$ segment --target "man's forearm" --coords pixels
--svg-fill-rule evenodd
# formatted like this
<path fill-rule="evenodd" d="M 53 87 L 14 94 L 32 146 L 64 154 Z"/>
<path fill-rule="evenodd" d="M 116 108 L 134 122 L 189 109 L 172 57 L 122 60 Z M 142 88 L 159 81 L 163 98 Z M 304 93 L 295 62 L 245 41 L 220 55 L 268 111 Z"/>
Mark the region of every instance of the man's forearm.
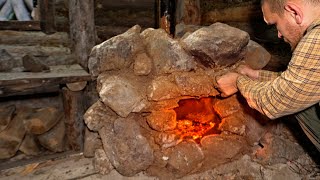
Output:
<path fill-rule="evenodd" d="M 268 81 L 273 80 L 279 76 L 280 76 L 281 72 L 275 72 L 263 70 L 260 70 L 259 73 L 259 75 L 257 80 L 260 81 Z"/>

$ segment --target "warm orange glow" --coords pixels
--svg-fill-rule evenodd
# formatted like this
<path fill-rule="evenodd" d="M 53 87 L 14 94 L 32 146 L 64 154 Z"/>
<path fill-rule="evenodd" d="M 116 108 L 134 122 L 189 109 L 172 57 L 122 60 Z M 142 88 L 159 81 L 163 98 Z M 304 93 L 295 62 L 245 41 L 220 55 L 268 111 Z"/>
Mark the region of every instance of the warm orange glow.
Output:
<path fill-rule="evenodd" d="M 201 139 L 204 135 L 211 134 L 215 134 L 219 133 L 215 125 L 218 125 L 220 123 L 220 119 L 213 109 L 212 98 L 203 98 L 199 99 L 193 99 L 181 100 L 179 103 L 179 107 L 175 108 L 177 115 L 177 126 L 175 131 L 178 136 L 183 139 L 192 139 L 197 140 Z"/>

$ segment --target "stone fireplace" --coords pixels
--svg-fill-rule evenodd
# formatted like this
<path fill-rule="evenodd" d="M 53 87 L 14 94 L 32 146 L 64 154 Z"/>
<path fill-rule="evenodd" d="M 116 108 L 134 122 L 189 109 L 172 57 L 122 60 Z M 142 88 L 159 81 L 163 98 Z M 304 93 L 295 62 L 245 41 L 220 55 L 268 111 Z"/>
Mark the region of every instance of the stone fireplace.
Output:
<path fill-rule="evenodd" d="M 277 155 L 274 151 L 272 143 L 274 139 L 269 137 L 276 125 L 267 123 L 267 119 L 248 106 L 239 93 L 227 98 L 221 98 L 215 86 L 215 77 L 232 70 L 240 64 L 245 63 L 256 69 L 261 69 L 267 64 L 271 56 L 263 47 L 251 40 L 246 32 L 222 23 L 215 23 L 210 26 L 197 28 L 194 32 L 187 32 L 179 39 L 170 37 L 164 30 L 150 28 L 142 31 L 138 24 L 126 32 L 110 39 L 94 47 L 90 55 L 89 64 L 90 73 L 97 81 L 97 91 L 99 98 L 86 112 L 84 118 L 88 128 L 86 132 L 85 149 L 93 148 L 95 152 L 95 165 L 101 174 L 108 174 L 113 168 L 125 176 L 132 176 L 143 171 L 151 175 L 160 177 L 165 176 L 180 178 L 194 173 L 206 171 L 237 160 L 245 155 L 255 157 L 262 164 L 284 162 L 283 158 L 274 160 Z M 295 143 L 284 142 L 278 149 L 281 156 L 288 158 L 297 158 L 303 150 Z"/>

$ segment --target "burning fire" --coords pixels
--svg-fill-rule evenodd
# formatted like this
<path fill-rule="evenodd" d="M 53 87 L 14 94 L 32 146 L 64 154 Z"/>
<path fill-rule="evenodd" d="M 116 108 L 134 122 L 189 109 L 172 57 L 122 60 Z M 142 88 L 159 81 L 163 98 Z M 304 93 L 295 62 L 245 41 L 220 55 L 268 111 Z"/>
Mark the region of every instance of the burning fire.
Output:
<path fill-rule="evenodd" d="M 221 133 L 216 129 L 220 122 L 220 120 L 218 116 L 214 110 L 212 100 L 213 102 L 213 98 L 203 98 L 199 99 L 191 99 L 181 100 L 178 107 L 174 109 L 177 115 L 177 127 L 175 131 L 176 135 L 183 139 L 189 139 L 200 140 L 204 136 L 210 134 L 216 134 Z"/>

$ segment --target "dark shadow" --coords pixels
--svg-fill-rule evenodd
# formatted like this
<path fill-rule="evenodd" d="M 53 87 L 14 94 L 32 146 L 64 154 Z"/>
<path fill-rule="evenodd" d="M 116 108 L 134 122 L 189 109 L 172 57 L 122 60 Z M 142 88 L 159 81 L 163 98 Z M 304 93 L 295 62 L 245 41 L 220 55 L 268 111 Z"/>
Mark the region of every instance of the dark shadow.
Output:
<path fill-rule="evenodd" d="M 319 155 L 320 153 L 315 146 L 309 139 L 304 132 L 297 121 L 294 116 L 288 116 L 284 117 L 277 120 L 281 120 L 288 128 L 292 133 L 292 134 L 297 141 L 302 147 L 309 155 L 317 165 L 320 165 L 320 157 Z"/>

